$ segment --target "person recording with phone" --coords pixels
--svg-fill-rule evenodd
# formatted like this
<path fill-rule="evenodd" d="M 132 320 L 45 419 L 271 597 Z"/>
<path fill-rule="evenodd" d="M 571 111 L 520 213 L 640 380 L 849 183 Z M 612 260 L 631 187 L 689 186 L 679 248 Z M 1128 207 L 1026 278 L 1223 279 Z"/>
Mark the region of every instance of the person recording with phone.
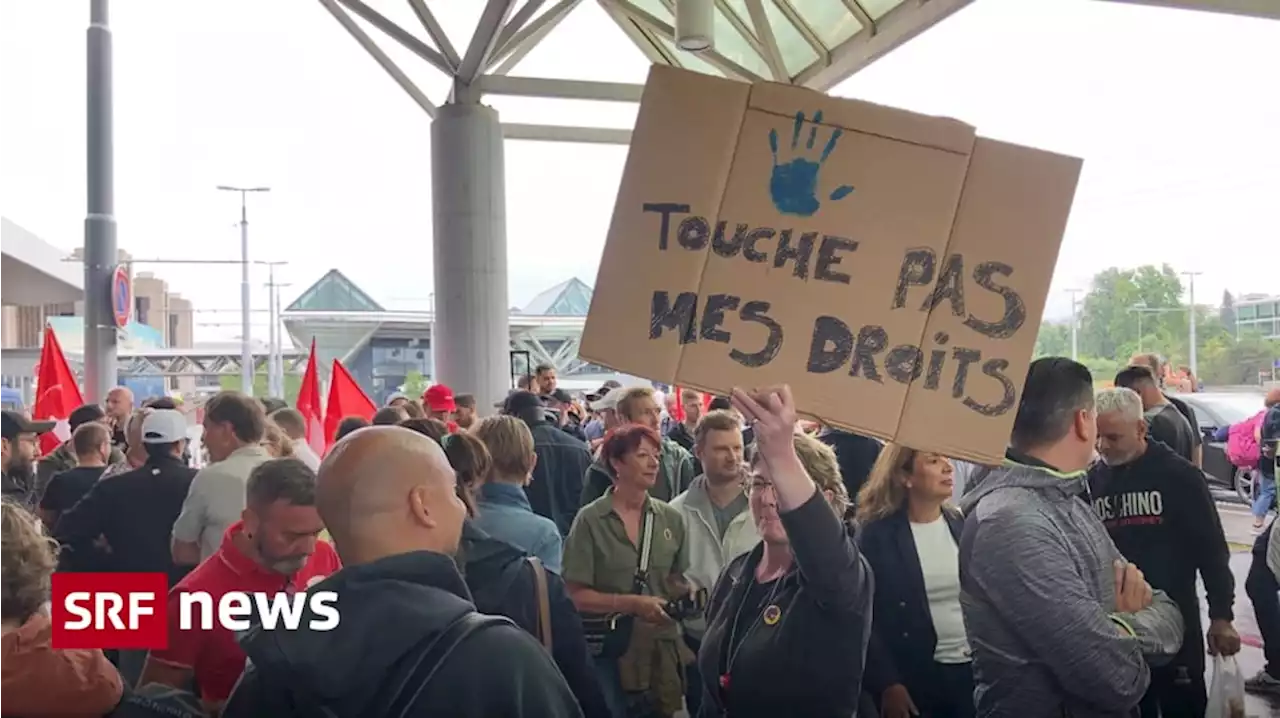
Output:
<path fill-rule="evenodd" d="M 763 541 L 749 552 L 731 561 L 715 585 L 706 613 L 707 626 L 697 658 L 704 692 L 699 717 L 853 716 L 859 707 L 864 660 L 871 626 L 873 581 L 868 563 L 860 553 L 844 516 L 850 502 L 832 449 L 815 438 L 796 433 L 797 415 L 790 388 L 785 385 L 752 392 L 734 389 L 733 406 L 752 425 L 757 447 L 749 471 L 748 506 Z"/>

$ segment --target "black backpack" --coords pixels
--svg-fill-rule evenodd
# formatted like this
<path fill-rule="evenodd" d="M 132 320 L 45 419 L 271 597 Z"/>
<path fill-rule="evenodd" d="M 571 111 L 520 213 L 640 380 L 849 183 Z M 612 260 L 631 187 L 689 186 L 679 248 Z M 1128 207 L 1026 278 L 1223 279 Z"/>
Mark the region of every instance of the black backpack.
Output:
<path fill-rule="evenodd" d="M 430 637 L 420 644 L 423 648 L 411 660 L 411 667 L 407 672 L 397 671 L 384 685 L 379 693 L 391 697 L 383 702 L 383 707 L 367 718 L 410 718 L 418 698 L 430 683 L 436 673 L 461 643 L 478 631 L 500 625 L 515 625 L 506 617 L 485 615 L 474 611 L 467 611 L 456 619 L 443 631 Z M 325 709 L 326 718 L 337 718 L 336 714 Z"/>
<path fill-rule="evenodd" d="M 161 684 L 153 683 L 136 689 L 127 688 L 120 702 L 106 718 L 205 718 L 206 714 L 201 700 L 191 692 Z"/>

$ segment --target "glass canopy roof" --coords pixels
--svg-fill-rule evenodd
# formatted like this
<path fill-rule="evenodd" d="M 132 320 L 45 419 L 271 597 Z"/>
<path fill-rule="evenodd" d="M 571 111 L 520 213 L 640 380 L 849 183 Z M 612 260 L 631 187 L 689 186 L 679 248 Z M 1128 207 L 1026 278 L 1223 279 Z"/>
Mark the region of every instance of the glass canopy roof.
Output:
<path fill-rule="evenodd" d="M 621 82 L 522 76 L 520 62 L 579 6 L 595 5 L 615 24 L 649 61 L 740 80 L 785 82 L 825 91 L 974 1 L 957 0 L 318 0 L 401 88 L 432 118 L 440 100 L 471 102 L 499 95 L 560 100 L 600 100 L 609 103 L 634 103 L 640 99 L 640 85 Z M 626 144 L 631 133 L 623 128 L 523 124 L 503 121 L 504 136 L 513 139 Z M 676 47 L 674 10 L 677 2 L 711 3 L 714 14 L 714 45 L 694 54 Z M 1280 17 L 1280 0 L 1108 0 L 1116 2 Z M 433 68 L 438 74 L 427 84 L 416 83 L 373 35 L 409 54 L 409 62 Z M 603 61 L 571 62 L 571 73 L 613 65 Z M 573 27 L 585 46 L 599 31 L 584 24 Z M 564 61 L 574 50 L 549 52 Z M 607 45 L 613 41 L 593 38 Z"/>
<path fill-rule="evenodd" d="M 678 49 L 671 39 L 674 22 L 674 0 L 606 0 L 601 4 L 654 61 L 709 73 L 753 80 L 762 79 L 800 84 L 831 63 L 833 53 L 860 34 L 868 37 L 876 33 L 878 23 L 907 0 L 715 0 L 715 49 L 697 54 Z M 762 14 L 766 28 L 757 26 L 756 21 Z"/>

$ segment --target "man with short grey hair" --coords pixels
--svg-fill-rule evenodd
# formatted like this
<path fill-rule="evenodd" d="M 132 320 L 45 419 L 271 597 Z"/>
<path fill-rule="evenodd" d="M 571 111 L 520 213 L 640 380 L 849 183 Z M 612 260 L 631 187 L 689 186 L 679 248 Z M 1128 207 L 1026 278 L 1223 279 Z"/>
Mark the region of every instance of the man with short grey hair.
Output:
<path fill-rule="evenodd" d="M 1142 715 L 1204 716 L 1207 704 L 1204 660 L 1206 637 L 1202 637 L 1199 601 L 1195 591 L 1198 572 L 1208 597 L 1210 623 L 1207 633 L 1209 654 L 1229 656 L 1239 651 L 1240 639 L 1233 626 L 1234 579 L 1229 566 L 1229 551 L 1216 509 L 1200 470 L 1160 441 L 1149 441 L 1142 396 L 1129 388 L 1117 387 L 1098 392 L 1096 399 L 1099 452 L 1103 460 L 1090 468 L 1089 477 L 1093 507 L 1119 551 L 1138 567 L 1153 588 L 1165 591 L 1181 610 L 1186 635 L 1179 651 L 1170 664 L 1152 666 L 1150 686 L 1140 705 Z"/>

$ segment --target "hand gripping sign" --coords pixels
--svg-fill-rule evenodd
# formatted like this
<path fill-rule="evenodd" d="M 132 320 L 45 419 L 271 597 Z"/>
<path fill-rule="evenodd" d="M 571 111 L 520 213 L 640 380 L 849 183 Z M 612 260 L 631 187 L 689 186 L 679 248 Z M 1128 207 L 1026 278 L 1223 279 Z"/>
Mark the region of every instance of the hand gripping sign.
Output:
<path fill-rule="evenodd" d="M 970 125 L 772 83 L 751 85 L 655 65 L 646 85 L 579 353 L 584 360 L 668 384 L 724 393 L 732 387 L 790 383 L 801 411 L 823 422 L 919 448 L 991 464 L 1003 456 L 1080 171 L 1081 160 L 978 137 Z"/>

